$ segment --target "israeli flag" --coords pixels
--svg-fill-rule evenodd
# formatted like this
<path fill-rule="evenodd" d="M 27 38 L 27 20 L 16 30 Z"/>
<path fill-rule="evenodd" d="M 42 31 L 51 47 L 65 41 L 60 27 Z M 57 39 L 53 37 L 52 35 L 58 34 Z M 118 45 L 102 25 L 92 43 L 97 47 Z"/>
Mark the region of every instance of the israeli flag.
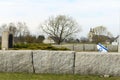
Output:
<path fill-rule="evenodd" d="M 98 43 L 97 48 L 99 52 L 108 52 L 108 49 L 104 46 L 102 44 Z"/>

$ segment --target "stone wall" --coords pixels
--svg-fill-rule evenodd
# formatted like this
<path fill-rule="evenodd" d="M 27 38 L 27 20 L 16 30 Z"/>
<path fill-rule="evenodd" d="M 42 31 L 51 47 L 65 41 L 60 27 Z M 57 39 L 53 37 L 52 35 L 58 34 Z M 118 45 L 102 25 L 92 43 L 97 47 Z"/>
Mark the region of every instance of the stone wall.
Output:
<path fill-rule="evenodd" d="M 0 72 L 29 72 L 29 73 L 33 72 L 33 66 L 31 62 L 32 62 L 31 54 L 32 56 L 31 51 L 0 51 Z"/>
<path fill-rule="evenodd" d="M 120 76 L 120 53 L 76 53 L 75 66 L 75 74 L 85 74 L 89 75 L 87 74 L 100 75 L 104 75 L 108 74 L 106 75 Z"/>
<path fill-rule="evenodd" d="M 65 47 L 73 51 L 97 51 L 97 44 L 65 44 L 61 45 L 54 45 L 52 46 L 59 47 Z M 118 46 L 116 45 L 106 45 L 104 46 L 108 48 L 108 52 L 117 52 L 118 50 Z"/>
<path fill-rule="evenodd" d="M 107 75 L 120 76 L 120 53 L 107 53 L 89 52 L 83 52 L 65 51 L 53 51 L 37 50 L 31 51 L 33 50 L 22 50 L 18 51 L 14 50 L 8 50 L 6 51 L 0 51 L 0 72 L 20 72 L 37 73 L 46 73 L 63 74 L 82 74 L 89 75 L 87 74 L 94 75 Z"/>
<path fill-rule="evenodd" d="M 114 52 L 118 51 L 118 46 L 116 45 L 107 45 L 106 47 L 108 48 L 109 52 Z"/>
<path fill-rule="evenodd" d="M 66 51 L 68 52 L 64 51 L 33 51 L 33 57 L 34 65 L 35 73 L 57 73 L 55 74 L 62 73 L 73 74 L 73 69 L 74 57 L 74 53 L 76 52 Z"/>

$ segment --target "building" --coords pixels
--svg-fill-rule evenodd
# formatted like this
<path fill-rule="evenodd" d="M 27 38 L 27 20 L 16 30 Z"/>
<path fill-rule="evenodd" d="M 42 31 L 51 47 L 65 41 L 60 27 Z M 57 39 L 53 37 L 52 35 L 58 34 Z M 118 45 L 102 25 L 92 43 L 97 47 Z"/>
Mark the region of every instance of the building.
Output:
<path fill-rule="evenodd" d="M 55 43 L 55 42 L 52 38 L 49 37 L 45 38 L 46 39 L 42 42 L 48 44 Z"/>
<path fill-rule="evenodd" d="M 112 45 L 118 45 L 119 41 L 119 36 L 117 36 L 112 43 Z"/>
<path fill-rule="evenodd" d="M 93 36 L 95 35 L 94 30 L 93 28 L 90 28 L 90 30 L 88 34 L 89 43 L 90 42 L 94 41 L 93 40 Z"/>

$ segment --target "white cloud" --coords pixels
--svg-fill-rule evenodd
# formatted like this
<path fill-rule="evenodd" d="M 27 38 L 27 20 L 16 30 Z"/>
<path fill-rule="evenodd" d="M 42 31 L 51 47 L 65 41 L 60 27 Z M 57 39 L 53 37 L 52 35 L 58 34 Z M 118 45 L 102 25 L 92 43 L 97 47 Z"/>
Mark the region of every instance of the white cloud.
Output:
<path fill-rule="evenodd" d="M 114 33 L 116 35 L 119 33 L 117 32 L 115 32 L 115 30 L 117 31 L 119 26 L 119 21 L 118 17 L 120 13 L 120 1 L 118 0 L 82 0 L 73 0 L 72 2 L 68 0 L 5 0 L 7 1 L 3 0 L 5 1 L 0 1 L 0 21 L 1 25 L 3 23 L 14 22 L 21 21 L 25 21 L 28 25 L 30 27 L 31 31 L 36 32 L 37 28 L 39 24 L 50 16 L 54 15 L 63 14 L 69 15 L 76 19 L 80 25 L 83 25 L 83 33 L 80 34 L 86 34 L 90 27 L 94 27 L 98 25 L 104 25 L 109 28 L 112 29 L 111 32 L 116 26 L 116 30 L 115 28 Z"/>

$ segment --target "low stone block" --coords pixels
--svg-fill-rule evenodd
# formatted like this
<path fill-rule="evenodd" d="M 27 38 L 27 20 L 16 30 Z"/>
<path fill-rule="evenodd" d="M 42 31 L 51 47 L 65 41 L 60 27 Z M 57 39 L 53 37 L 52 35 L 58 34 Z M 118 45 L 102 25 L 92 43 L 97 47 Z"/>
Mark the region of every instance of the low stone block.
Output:
<path fill-rule="evenodd" d="M 103 75 L 108 74 L 106 75 L 120 76 L 120 54 L 118 53 L 90 53 L 92 52 L 86 53 L 78 53 L 80 52 L 76 53 L 75 68 L 75 74 L 88 74 L 99 75 Z"/>
<path fill-rule="evenodd" d="M 35 73 L 53 73 L 57 74 L 61 73 L 68 74 L 73 73 L 73 68 L 74 64 L 73 66 L 74 60 L 74 53 L 76 52 L 68 51 L 33 51 L 33 59 L 34 63 L 33 61 L 34 65 Z"/>
<path fill-rule="evenodd" d="M 84 51 L 84 44 L 75 44 L 74 47 L 74 51 Z"/>
<path fill-rule="evenodd" d="M 118 46 L 116 45 L 107 45 L 108 51 L 111 52 L 117 52 L 118 50 Z"/>
<path fill-rule="evenodd" d="M 94 44 L 84 44 L 83 49 L 84 47 L 84 51 L 95 51 L 96 45 Z"/>
<path fill-rule="evenodd" d="M 28 72 L 33 73 L 32 56 L 31 58 L 32 52 L 30 51 L 25 51 L 27 50 L 23 51 L 16 51 L 12 50 L 14 51 L 0 51 L 0 72 Z"/>

